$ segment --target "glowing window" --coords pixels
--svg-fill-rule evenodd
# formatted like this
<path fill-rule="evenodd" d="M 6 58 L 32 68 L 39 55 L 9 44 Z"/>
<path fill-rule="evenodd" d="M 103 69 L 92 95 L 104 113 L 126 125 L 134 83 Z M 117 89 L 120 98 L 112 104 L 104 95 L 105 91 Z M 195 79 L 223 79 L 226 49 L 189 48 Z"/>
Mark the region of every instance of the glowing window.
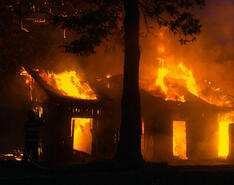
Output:
<path fill-rule="evenodd" d="M 173 121 L 173 156 L 179 157 L 181 159 L 187 159 L 187 155 L 186 138 L 186 122 L 184 121 Z"/>
<path fill-rule="evenodd" d="M 218 148 L 218 156 L 222 158 L 227 158 L 227 157 L 229 153 L 229 134 L 228 130 L 229 126 L 229 122 L 227 121 L 220 121 L 219 124 L 219 138 L 218 143 L 219 141 Z"/>
<path fill-rule="evenodd" d="M 91 131 L 93 126 L 93 119 L 91 118 L 72 118 L 71 121 L 71 132 L 73 135 L 73 149 L 79 151 L 84 152 L 90 154 L 92 153 L 92 135 Z M 74 127 L 74 131 L 73 129 Z"/>
<path fill-rule="evenodd" d="M 234 122 L 234 111 L 230 111 L 232 112 L 228 112 L 221 114 L 218 115 L 219 130 L 218 131 L 218 157 L 223 158 L 227 158 L 227 157 L 229 154 L 229 124 Z"/>
<path fill-rule="evenodd" d="M 141 142 L 141 151 L 145 150 L 144 149 L 144 121 L 142 121 L 142 129 Z"/>

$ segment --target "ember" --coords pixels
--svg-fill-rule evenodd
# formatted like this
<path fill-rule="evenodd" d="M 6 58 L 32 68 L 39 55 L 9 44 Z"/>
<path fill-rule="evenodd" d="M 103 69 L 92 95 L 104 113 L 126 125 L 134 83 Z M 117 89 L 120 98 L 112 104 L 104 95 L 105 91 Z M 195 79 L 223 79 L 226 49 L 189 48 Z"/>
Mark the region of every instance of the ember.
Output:
<path fill-rule="evenodd" d="M 0 153 L 0 160 L 11 160 L 22 161 L 23 155 L 23 149 L 21 148 L 17 149 L 16 149 L 9 153 Z"/>

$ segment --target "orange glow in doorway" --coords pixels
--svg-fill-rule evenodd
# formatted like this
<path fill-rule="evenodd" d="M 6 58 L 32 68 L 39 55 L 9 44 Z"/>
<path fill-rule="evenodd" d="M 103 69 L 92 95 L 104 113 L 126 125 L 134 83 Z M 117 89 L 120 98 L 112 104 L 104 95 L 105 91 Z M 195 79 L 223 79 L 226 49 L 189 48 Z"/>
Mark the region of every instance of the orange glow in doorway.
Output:
<path fill-rule="evenodd" d="M 91 118 L 72 118 L 71 121 L 71 133 L 73 133 L 73 149 L 79 151 L 87 153 L 91 155 L 92 153 L 92 135 L 91 131 L 93 126 L 93 119 Z"/>
<path fill-rule="evenodd" d="M 184 121 L 173 121 L 173 156 L 179 157 L 181 159 L 187 159 L 186 148 L 186 122 Z"/>

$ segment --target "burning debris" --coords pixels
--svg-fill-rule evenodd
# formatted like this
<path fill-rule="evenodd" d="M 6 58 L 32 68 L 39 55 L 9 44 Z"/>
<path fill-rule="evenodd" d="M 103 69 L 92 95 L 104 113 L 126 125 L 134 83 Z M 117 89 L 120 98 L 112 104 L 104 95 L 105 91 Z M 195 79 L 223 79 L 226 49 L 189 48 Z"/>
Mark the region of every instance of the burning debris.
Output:
<path fill-rule="evenodd" d="M 19 148 L 17 149 L 16 149 L 9 153 L 0 153 L 0 160 L 9 160 L 22 161 L 23 155 L 23 148 Z"/>

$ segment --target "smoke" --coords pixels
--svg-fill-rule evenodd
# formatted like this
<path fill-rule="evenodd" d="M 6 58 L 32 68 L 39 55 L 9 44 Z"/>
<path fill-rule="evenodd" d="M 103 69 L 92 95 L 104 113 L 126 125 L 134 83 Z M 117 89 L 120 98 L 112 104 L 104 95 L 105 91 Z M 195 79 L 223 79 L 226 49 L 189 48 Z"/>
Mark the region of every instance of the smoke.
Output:
<path fill-rule="evenodd" d="M 62 31 L 58 28 L 55 32 L 53 29 L 53 33 L 48 33 L 53 35 L 51 39 L 52 44 L 48 47 L 48 51 L 44 57 L 40 57 L 44 59 L 37 59 L 36 66 L 34 62 L 32 65 L 33 67 L 38 68 L 43 70 L 47 70 L 56 73 L 61 73 L 61 72 L 74 70 L 84 79 L 91 81 L 95 80 L 97 78 L 104 77 L 108 74 L 115 75 L 122 74 L 123 66 L 123 59 L 124 54 L 122 45 L 116 43 L 116 38 L 109 38 L 109 40 L 104 40 L 101 46 L 99 46 L 95 49 L 95 53 L 89 56 L 80 56 L 74 53 L 66 53 L 64 47 L 62 47 L 65 43 L 70 41 L 76 39 L 75 34 L 73 35 L 71 30 L 67 30 L 67 35 L 68 39 L 66 40 L 63 39 Z"/>
<path fill-rule="evenodd" d="M 233 83 L 234 77 L 232 74 L 234 67 L 234 55 L 233 51 L 234 41 L 234 25 L 233 21 L 234 11 L 234 2 L 230 0 L 220 1 L 214 1 L 208 0 L 205 7 L 201 10 L 197 10 L 193 13 L 198 17 L 199 17 L 203 26 L 201 34 L 197 36 L 197 41 L 182 46 L 179 42 L 179 37 L 168 32 L 168 30 L 164 28 L 161 29 L 155 28 L 154 34 L 149 34 L 148 37 L 141 37 L 141 49 L 142 53 L 141 60 L 141 75 L 142 85 L 146 86 L 154 80 L 157 72 L 158 63 L 157 58 L 160 57 L 165 57 L 170 63 L 177 64 L 182 61 L 186 66 L 188 68 L 192 70 L 198 85 L 205 80 L 210 81 L 223 90 L 228 94 L 233 95 L 234 93 L 234 87 Z M 165 47 L 165 53 L 160 53 L 159 47 Z"/>

